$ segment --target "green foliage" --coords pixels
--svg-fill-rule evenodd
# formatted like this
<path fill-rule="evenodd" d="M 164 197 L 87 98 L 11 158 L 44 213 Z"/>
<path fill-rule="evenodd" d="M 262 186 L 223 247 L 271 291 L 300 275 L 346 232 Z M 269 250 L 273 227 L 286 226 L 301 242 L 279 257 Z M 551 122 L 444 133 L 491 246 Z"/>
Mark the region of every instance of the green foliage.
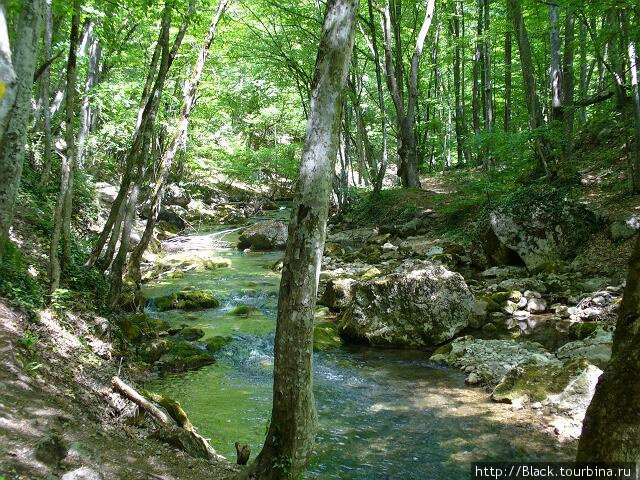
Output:
<path fill-rule="evenodd" d="M 350 221 L 358 225 L 369 225 L 376 224 L 380 225 L 389 224 L 394 224 L 398 225 L 409 221 L 414 218 L 424 195 L 423 192 L 416 190 L 411 190 L 396 188 L 391 189 L 383 189 L 379 194 L 371 193 L 358 194 L 355 190 L 351 192 L 350 208 L 347 213 L 347 216 Z"/>
<path fill-rule="evenodd" d="M 0 295 L 6 298 L 15 305 L 21 308 L 31 315 L 35 315 L 35 311 L 43 305 L 44 301 L 44 292 L 35 275 L 35 270 L 27 262 L 22 253 L 12 242 L 8 242 L 6 246 L 2 260 L 0 263 Z"/>
<path fill-rule="evenodd" d="M 266 184 L 271 181 L 279 179 L 286 179 L 291 180 L 297 177 L 299 170 L 299 157 L 300 145 L 278 145 L 274 147 L 265 147 L 258 150 L 240 150 L 230 155 L 222 155 L 218 160 L 222 172 L 231 178 L 244 181 L 253 184 Z"/>

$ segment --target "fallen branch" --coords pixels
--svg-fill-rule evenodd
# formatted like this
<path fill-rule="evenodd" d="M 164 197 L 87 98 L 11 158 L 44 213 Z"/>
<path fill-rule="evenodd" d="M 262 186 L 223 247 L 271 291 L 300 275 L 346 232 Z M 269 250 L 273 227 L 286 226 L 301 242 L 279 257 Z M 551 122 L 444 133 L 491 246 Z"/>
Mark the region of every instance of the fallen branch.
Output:
<path fill-rule="evenodd" d="M 213 459 L 220 461 L 228 460 L 216 452 L 206 439 L 194 431 L 192 426 L 178 402 L 170 402 L 170 412 L 175 411 L 178 415 L 178 419 L 172 418 L 134 389 L 117 377 L 112 377 L 112 384 L 115 390 L 133 402 L 150 415 L 158 422 L 161 428 L 154 433 L 155 437 L 183 450 L 191 456 L 200 458 Z"/>

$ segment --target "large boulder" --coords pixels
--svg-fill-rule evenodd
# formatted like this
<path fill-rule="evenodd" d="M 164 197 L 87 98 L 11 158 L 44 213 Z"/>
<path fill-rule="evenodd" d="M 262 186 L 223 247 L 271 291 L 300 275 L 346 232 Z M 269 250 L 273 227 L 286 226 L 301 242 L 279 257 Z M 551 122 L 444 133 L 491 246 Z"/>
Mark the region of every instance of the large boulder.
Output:
<path fill-rule="evenodd" d="M 345 230 L 330 233 L 326 241 L 344 246 L 361 247 L 378 235 L 378 231 L 376 229 L 367 227 Z"/>
<path fill-rule="evenodd" d="M 96 182 L 95 186 L 100 202 L 105 206 L 110 206 L 114 201 L 118 193 L 118 187 L 117 187 L 106 182 Z"/>
<path fill-rule="evenodd" d="M 275 220 L 268 221 L 257 223 L 245 229 L 241 234 L 239 238 L 238 249 L 244 249 L 249 248 L 253 250 L 281 250 L 285 248 L 288 234 L 287 225 L 283 222 Z"/>
<path fill-rule="evenodd" d="M 352 299 L 352 291 L 353 287 L 356 283 L 355 279 L 348 277 L 338 277 L 329 280 L 321 297 L 319 303 L 326 306 L 335 311 L 344 309 L 348 306 Z"/>
<path fill-rule="evenodd" d="M 163 205 L 176 205 L 186 209 L 191 201 L 191 197 L 189 193 L 183 188 L 175 184 L 171 184 L 166 187 L 164 194 L 163 201 Z"/>
<path fill-rule="evenodd" d="M 577 247 L 584 244 L 586 237 L 595 231 L 599 223 L 596 215 L 581 204 L 568 199 L 560 191 L 549 188 L 532 187 L 516 192 L 501 205 L 490 213 L 488 229 L 483 236 L 483 246 L 488 258 L 495 264 L 513 264 L 518 262 L 513 253 L 530 269 L 539 268 L 551 262 L 568 259 L 575 256 Z"/>
<path fill-rule="evenodd" d="M 426 262 L 415 264 L 408 264 L 399 271 L 361 282 L 354 286 L 352 292 L 353 299 L 342 319 L 342 335 L 353 340 L 374 345 L 386 345 L 419 347 L 436 345 L 450 339 L 468 325 L 473 318 L 475 301 L 462 276 L 441 266 Z"/>

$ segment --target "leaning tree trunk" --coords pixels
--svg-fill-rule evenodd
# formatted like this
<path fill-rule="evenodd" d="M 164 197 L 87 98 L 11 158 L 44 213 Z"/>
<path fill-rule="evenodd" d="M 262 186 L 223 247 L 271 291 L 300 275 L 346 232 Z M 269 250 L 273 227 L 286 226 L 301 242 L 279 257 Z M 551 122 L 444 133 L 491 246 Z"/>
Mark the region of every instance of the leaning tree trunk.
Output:
<path fill-rule="evenodd" d="M 281 282 L 275 343 L 273 405 L 270 425 L 262 451 L 241 478 L 288 479 L 300 477 L 311 457 L 314 441 L 316 418 L 312 386 L 312 354 L 314 313 L 325 234 L 334 165 L 338 146 L 343 88 L 346 80 L 354 41 L 355 25 L 359 2 L 355 0 L 329 0 L 320 41 L 311 97 L 310 110 L 300 172 L 290 224 Z"/>
<path fill-rule="evenodd" d="M 597 384 L 594 396 L 587 410 L 578 447 L 577 461 L 636 462 L 640 460 L 640 378 L 637 373 L 640 368 L 640 236 L 638 236 L 630 264 L 613 340 L 611 360 L 606 367 Z"/>
<path fill-rule="evenodd" d="M 80 0 L 74 0 L 66 75 L 67 81 L 67 89 L 65 109 L 65 134 L 66 150 L 61 163 L 61 173 L 60 188 L 54 212 L 54 227 L 50 245 L 50 260 L 49 269 L 50 293 L 54 292 L 59 286 L 61 273 L 61 264 L 58 251 L 61 238 L 63 245 L 63 263 L 69 262 L 71 237 L 70 236 L 71 199 L 73 184 L 73 177 L 74 163 L 76 154 L 73 124 L 75 101 L 75 94 L 77 71 L 77 50 L 79 39 L 80 9 Z"/>
<path fill-rule="evenodd" d="M 141 281 L 140 266 L 142 257 L 148 246 L 153 234 L 158 215 L 160 210 L 163 192 L 175 158 L 179 148 L 186 140 L 190 114 L 196 99 L 196 94 L 217 26 L 230 0 L 221 0 L 211 23 L 203 45 L 199 53 L 191 78 L 185 81 L 181 111 L 176 130 L 169 146 L 164 153 L 156 181 L 152 191 L 150 210 L 144 232 L 138 245 L 134 248 L 129 261 L 129 273 L 139 289 Z"/>
<path fill-rule="evenodd" d="M 94 33 L 87 38 L 90 43 L 89 52 L 89 58 L 84 89 L 84 95 L 81 107 L 80 126 L 77 138 L 77 163 L 81 168 L 84 163 L 86 144 L 89 134 L 92 122 L 93 112 L 91 97 L 92 90 L 97 86 L 101 60 L 102 48 L 99 39 Z"/>
<path fill-rule="evenodd" d="M 629 28 L 628 21 L 626 13 L 621 12 L 624 36 L 627 40 L 627 48 L 631 81 L 633 103 L 634 105 L 634 131 L 635 135 L 634 148 L 632 156 L 633 188 L 634 192 L 640 192 L 640 99 L 638 69 L 638 59 L 636 46 Z"/>
<path fill-rule="evenodd" d="M 16 76 L 12 62 L 11 55 L 11 50 L 4 6 L 0 3 L 0 81 L 2 85 L 2 92 L 0 92 L 0 139 L 3 137 L 9 115 L 14 103 L 16 95 Z"/>
<path fill-rule="evenodd" d="M 519 50 L 527 108 L 529 116 L 529 125 L 532 130 L 539 129 L 543 124 L 542 113 L 536 88 L 533 62 L 531 52 L 531 48 L 522 12 L 521 0 L 508 0 L 509 12 L 513 22 Z M 550 149 L 548 143 L 543 137 L 540 132 L 536 132 L 534 141 L 536 157 L 541 168 L 545 173 L 549 174 L 548 163 L 550 159 Z"/>
<path fill-rule="evenodd" d="M 9 88 L 4 91 L 6 95 L 1 104 L 0 113 L 4 108 L 8 108 L 4 122 L 0 124 L 4 132 L 0 142 L 0 260 L 7 241 L 12 220 L 23 167 L 27 128 L 31 111 L 31 98 L 36 59 L 37 47 L 44 4 L 44 0 L 33 0 L 25 3 L 19 17 L 13 63 L 16 81 L 14 101 L 11 101 L 13 86 L 6 61 L 10 52 L 6 32 L 0 32 L 0 47 L 2 60 Z"/>
<path fill-rule="evenodd" d="M 563 113 L 562 104 L 562 86 L 561 81 L 562 75 L 560 67 L 560 34 L 558 14 L 558 5 L 552 1 L 549 5 L 550 39 L 550 75 L 549 79 L 551 94 L 551 118 L 558 121 L 562 120 Z"/>

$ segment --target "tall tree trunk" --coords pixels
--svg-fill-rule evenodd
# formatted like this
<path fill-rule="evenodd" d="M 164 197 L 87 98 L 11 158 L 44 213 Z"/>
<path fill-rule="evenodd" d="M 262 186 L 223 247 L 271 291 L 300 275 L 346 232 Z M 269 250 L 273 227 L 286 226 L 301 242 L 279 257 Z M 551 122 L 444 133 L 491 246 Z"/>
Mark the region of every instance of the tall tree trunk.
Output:
<path fill-rule="evenodd" d="M 504 122 L 504 131 L 508 133 L 511 129 L 512 105 L 512 29 L 511 25 L 512 23 L 508 13 L 507 14 L 507 22 L 505 34 L 505 43 L 504 47 L 505 55 L 505 77 L 504 81 L 505 85 Z"/>
<path fill-rule="evenodd" d="M 640 364 L 640 236 L 638 236 L 630 264 L 613 340 L 611 359 L 599 380 L 594 395 L 586 413 L 578 446 L 577 461 L 640 462 L 640 388 L 640 380 L 637 374 Z"/>
<path fill-rule="evenodd" d="M 91 128 L 93 111 L 91 99 L 91 94 L 98 82 L 102 50 L 100 42 L 96 35 L 92 34 L 88 39 L 90 45 L 89 50 L 89 59 L 84 90 L 84 94 L 81 108 L 80 125 L 77 141 L 78 146 L 77 165 L 82 167 L 84 163 L 84 157 L 87 139 Z"/>
<path fill-rule="evenodd" d="M 371 45 L 372 53 L 374 57 L 379 108 L 380 108 L 382 133 L 383 135 L 383 142 L 380 163 L 374 179 L 374 193 L 379 193 L 382 189 L 384 177 L 386 173 L 388 159 L 387 156 L 387 130 L 386 113 L 382 81 L 382 71 L 379 53 L 377 43 L 377 37 L 373 9 L 372 0 L 368 0 L 368 4 L 369 24 L 371 32 Z"/>
<path fill-rule="evenodd" d="M 146 97 L 144 109 L 139 115 L 137 125 L 132 143 L 125 159 L 125 164 L 118 194 L 115 199 L 104 227 L 94 246 L 87 262 L 88 267 L 93 265 L 98 259 L 116 221 L 121 204 L 124 200 L 134 179 L 133 171 L 137 164 L 145 160 L 150 139 L 167 75 L 184 36 L 195 7 L 195 0 L 190 0 L 187 12 L 173 42 L 173 46 L 169 50 L 169 35 L 173 2 L 166 0 L 163 13 L 161 30 L 158 41 L 162 49 L 162 60 L 156 76 L 152 87 L 148 94 L 143 91 L 143 102 Z M 153 59 L 150 70 L 153 70 Z"/>
<path fill-rule="evenodd" d="M 191 110 L 195 104 L 197 91 L 219 21 L 231 0 L 221 0 L 210 25 L 203 44 L 197 58 L 195 67 L 191 76 L 185 80 L 181 113 L 177 123 L 177 127 L 170 144 L 163 154 L 161 164 L 151 196 L 150 210 L 144 232 L 138 245 L 134 248 L 129 261 L 129 272 L 139 289 L 141 281 L 140 266 L 143 255 L 147 248 L 152 237 L 160 209 L 165 186 L 179 148 L 186 140 Z"/>
<path fill-rule="evenodd" d="M 563 117 L 562 100 L 562 74 L 560 66 L 560 51 L 561 47 L 559 21 L 558 16 L 558 5 L 552 1 L 549 5 L 550 37 L 550 74 L 551 104 L 551 116 L 552 120 L 560 121 Z"/>
<path fill-rule="evenodd" d="M 70 246 L 71 240 L 70 225 L 74 168 L 76 153 L 73 125 L 77 71 L 77 49 L 79 41 L 79 33 L 81 9 L 80 0 L 74 0 L 71 28 L 66 78 L 67 91 L 65 105 L 65 134 L 66 150 L 62 158 L 60 187 L 54 213 L 54 227 L 50 247 L 50 262 L 49 266 L 50 294 L 59 288 L 61 273 L 61 264 L 66 265 L 70 259 Z M 58 250 L 62 236 L 62 243 L 63 259 L 61 263 Z"/>
<path fill-rule="evenodd" d="M 456 10 L 453 21 L 453 34 L 455 41 L 453 71 L 454 83 L 455 107 L 455 125 L 457 156 L 457 163 L 461 164 L 465 163 L 465 148 L 464 144 L 465 142 L 462 121 L 463 123 L 463 115 L 461 103 L 461 93 L 460 64 L 461 60 L 460 47 L 460 5 L 461 1 L 457 0 L 455 6 Z"/>
<path fill-rule="evenodd" d="M 518 46 L 524 86 L 526 103 L 529 116 L 529 125 L 532 130 L 539 129 L 543 124 L 541 108 L 537 92 L 530 44 L 523 17 L 521 4 L 521 0 L 508 0 L 511 18 L 514 23 L 514 31 L 516 35 Z M 536 157 L 541 168 L 545 173 L 549 174 L 548 164 L 550 160 L 550 149 L 547 141 L 543 138 L 541 134 L 537 133 L 534 140 Z"/>
<path fill-rule="evenodd" d="M 586 98 L 588 90 L 587 69 L 587 47 L 586 43 L 587 39 L 587 32 L 585 22 L 580 22 L 579 40 L 580 50 L 580 65 L 579 88 L 579 92 L 580 98 Z M 580 114 L 579 118 L 581 124 L 586 124 L 587 120 L 586 107 L 582 106 L 580 109 Z"/>
<path fill-rule="evenodd" d="M 482 45 L 480 37 L 482 33 L 482 5 L 481 0 L 478 0 L 477 5 L 478 14 L 477 27 L 477 36 L 473 61 L 473 67 L 472 74 L 473 78 L 472 91 L 472 121 L 474 134 L 480 130 L 480 99 L 481 95 L 480 88 L 480 81 L 482 70 Z"/>
<path fill-rule="evenodd" d="M 575 17 L 572 7 L 567 10 L 565 21 L 565 41 L 563 57 L 563 63 L 562 92 L 563 96 L 562 101 L 563 114 L 565 123 L 564 140 L 565 140 L 564 151 L 565 156 L 571 157 L 573 149 L 573 136 L 575 112 L 574 109 L 574 87 L 575 83 L 574 76 L 574 31 Z"/>
<path fill-rule="evenodd" d="M 41 76 L 41 100 L 43 120 L 44 146 L 43 157 L 43 166 L 40 178 L 40 184 L 44 186 L 47 182 L 51 171 L 52 163 L 52 148 L 51 115 L 50 95 L 51 81 L 51 67 L 49 63 L 46 67 Z M 51 0 L 46 0 L 46 7 L 43 49 L 43 60 L 48 63 L 51 58 L 51 53 L 53 30 L 53 18 L 51 4 Z"/>
<path fill-rule="evenodd" d="M 484 71 L 484 87 L 485 109 L 485 128 L 490 131 L 493 127 L 494 122 L 493 105 L 492 72 L 491 69 L 491 46 L 489 30 L 490 32 L 490 17 L 489 0 L 484 0 L 484 13 L 483 17 L 484 29 L 484 39 L 483 43 L 484 55 L 483 61 Z"/>
<path fill-rule="evenodd" d="M 638 63 L 638 59 L 636 45 L 631 34 L 626 16 L 626 13 L 622 13 L 623 17 L 623 25 L 625 37 L 628 43 L 628 55 L 634 108 L 635 126 L 634 124 L 635 139 L 634 143 L 635 145 L 632 162 L 633 168 L 633 188 L 635 192 L 640 192 L 640 101 Z"/>
<path fill-rule="evenodd" d="M 616 99 L 616 105 L 618 109 L 622 109 L 626 103 L 627 99 L 625 88 L 624 74 L 625 54 L 624 49 L 619 48 L 618 40 L 623 37 L 620 24 L 620 16 L 621 11 L 615 7 L 609 9 L 607 16 L 607 22 L 611 31 L 611 36 L 608 43 L 609 47 L 608 49 L 609 65 L 608 69 L 613 78 L 614 88 Z"/>
<path fill-rule="evenodd" d="M 3 138 L 9 117 L 10 112 L 13 107 L 16 96 L 16 76 L 13 65 L 5 10 L 4 5 L 0 4 L 0 82 L 2 82 L 3 90 L 0 96 L 0 139 Z"/>
<path fill-rule="evenodd" d="M 44 0 L 33 0 L 24 3 L 18 22 L 13 64 L 15 77 L 15 90 L 12 82 L 7 59 L 10 52 L 6 31 L 0 31 L 0 55 L 3 68 L 1 73 L 8 81 L 5 96 L 2 100 L 0 112 L 7 108 L 4 120 L 0 117 L 0 127 L 3 134 L 0 144 L 0 260 L 8 237 L 13 217 L 16 199 L 21 177 L 24 158 L 27 128 L 31 111 L 31 95 L 36 62 L 37 47 L 44 8 Z"/>
<path fill-rule="evenodd" d="M 316 420 L 312 384 L 313 323 L 320 267 L 324 245 L 330 193 L 339 136 L 343 87 L 347 76 L 353 46 L 358 0 L 329 0 L 317 57 L 304 150 L 290 223 L 281 281 L 274 352 L 274 372 L 273 405 L 270 423 L 263 449 L 254 462 L 243 474 L 241 478 L 272 479 L 288 479 L 300 477 L 309 461 L 313 449 Z"/>

